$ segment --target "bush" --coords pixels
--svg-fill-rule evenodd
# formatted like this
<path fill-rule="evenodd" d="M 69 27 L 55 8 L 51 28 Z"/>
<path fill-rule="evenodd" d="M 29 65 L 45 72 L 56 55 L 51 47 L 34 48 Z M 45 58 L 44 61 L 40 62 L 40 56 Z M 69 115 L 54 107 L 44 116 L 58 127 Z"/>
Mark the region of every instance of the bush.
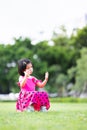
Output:
<path fill-rule="evenodd" d="M 87 102 L 87 98 L 80 98 L 68 97 L 64 98 L 63 96 L 63 98 L 57 97 L 55 98 L 50 98 L 50 101 L 53 102 L 58 102 L 63 103 L 61 102 L 66 103 L 86 103 Z"/>

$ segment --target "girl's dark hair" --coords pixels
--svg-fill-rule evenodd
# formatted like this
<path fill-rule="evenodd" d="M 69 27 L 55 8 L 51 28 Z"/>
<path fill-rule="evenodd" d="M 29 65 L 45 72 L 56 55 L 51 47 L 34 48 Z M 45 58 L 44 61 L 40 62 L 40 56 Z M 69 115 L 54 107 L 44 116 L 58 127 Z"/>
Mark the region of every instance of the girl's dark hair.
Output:
<path fill-rule="evenodd" d="M 22 76 L 24 76 L 24 72 L 26 68 L 27 64 L 28 64 L 32 62 L 28 59 L 20 59 L 18 62 L 18 73 Z"/>

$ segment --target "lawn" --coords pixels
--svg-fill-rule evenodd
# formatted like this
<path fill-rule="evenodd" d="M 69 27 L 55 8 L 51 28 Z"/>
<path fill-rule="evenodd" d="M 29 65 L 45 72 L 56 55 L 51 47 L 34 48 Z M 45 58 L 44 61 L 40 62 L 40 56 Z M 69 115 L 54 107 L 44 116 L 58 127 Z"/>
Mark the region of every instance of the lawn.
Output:
<path fill-rule="evenodd" d="M 0 102 L 0 130 L 87 130 L 87 103 L 51 103 L 51 107 L 48 112 L 44 113 L 40 112 L 35 112 L 31 113 L 25 112 L 16 112 L 15 107 L 15 102 Z"/>

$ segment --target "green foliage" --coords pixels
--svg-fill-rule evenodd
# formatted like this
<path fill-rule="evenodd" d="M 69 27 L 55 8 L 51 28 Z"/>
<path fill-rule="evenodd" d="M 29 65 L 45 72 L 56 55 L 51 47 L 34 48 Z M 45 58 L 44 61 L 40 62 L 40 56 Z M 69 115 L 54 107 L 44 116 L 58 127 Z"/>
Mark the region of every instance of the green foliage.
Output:
<path fill-rule="evenodd" d="M 87 47 L 87 26 L 83 27 L 82 29 L 78 29 L 77 32 L 76 43 L 79 43 L 75 45 L 77 46 L 75 47 L 80 48 Z"/>
<path fill-rule="evenodd" d="M 81 91 L 79 92 L 83 91 L 84 88 L 83 85 L 84 87 L 87 83 L 87 49 L 85 48 L 84 47 L 81 51 L 81 58 L 77 60 L 76 73 L 76 79 L 75 86 L 76 90 Z"/>
<path fill-rule="evenodd" d="M 24 58 L 27 57 L 25 58 L 31 57 L 32 59 L 33 54 L 31 50 L 30 50 L 32 45 L 29 44 L 31 44 L 29 39 L 24 38 L 26 39 L 24 40 L 20 38 L 15 40 L 15 44 L 13 45 L 2 45 L 1 43 L 0 48 L 0 56 L 1 54 L 0 63 L 0 67 L 1 65 L 0 72 L 1 76 L 0 85 L 0 93 L 18 92 L 18 91 L 17 87 L 18 88 L 17 84 L 18 78 L 17 63 L 17 62 L 20 58 Z"/>

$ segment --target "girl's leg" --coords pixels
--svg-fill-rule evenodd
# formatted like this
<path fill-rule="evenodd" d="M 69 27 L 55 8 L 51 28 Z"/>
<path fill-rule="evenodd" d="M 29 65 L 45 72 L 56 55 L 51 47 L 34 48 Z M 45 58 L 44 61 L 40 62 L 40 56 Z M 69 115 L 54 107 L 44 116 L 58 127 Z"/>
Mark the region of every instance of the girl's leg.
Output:
<path fill-rule="evenodd" d="M 45 92 L 36 92 L 34 95 L 33 100 L 32 100 L 35 111 L 47 111 L 49 109 L 50 105 L 49 98 L 48 99 L 48 94 Z"/>
<path fill-rule="evenodd" d="M 27 109 L 28 112 L 34 112 L 34 108 L 32 103 Z"/>

